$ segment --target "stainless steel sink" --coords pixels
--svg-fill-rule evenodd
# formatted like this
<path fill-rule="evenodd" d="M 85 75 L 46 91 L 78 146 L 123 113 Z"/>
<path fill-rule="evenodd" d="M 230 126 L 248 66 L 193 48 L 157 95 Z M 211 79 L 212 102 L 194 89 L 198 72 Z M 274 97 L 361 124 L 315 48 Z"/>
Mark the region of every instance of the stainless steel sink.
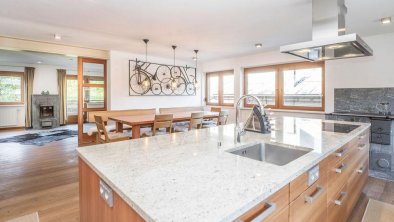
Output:
<path fill-rule="evenodd" d="M 282 146 L 270 144 L 258 143 L 260 144 L 255 144 L 247 147 L 231 151 L 227 151 L 233 154 L 264 162 L 266 162 L 281 166 L 285 165 L 312 151 L 312 149 L 304 148 L 289 148 Z"/>

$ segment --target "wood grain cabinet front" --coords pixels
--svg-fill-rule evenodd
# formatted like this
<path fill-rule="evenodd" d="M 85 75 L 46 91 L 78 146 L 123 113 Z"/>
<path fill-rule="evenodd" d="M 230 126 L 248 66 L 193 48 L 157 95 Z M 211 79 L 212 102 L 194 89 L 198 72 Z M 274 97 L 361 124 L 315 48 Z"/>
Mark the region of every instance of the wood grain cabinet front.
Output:
<path fill-rule="evenodd" d="M 290 205 L 290 209 L 289 222 L 303 222 L 307 221 L 314 222 L 325 222 L 327 217 L 327 211 L 326 207 L 327 199 L 327 177 L 325 173 L 322 173 L 317 181 L 306 190 L 293 201 Z"/>
<path fill-rule="evenodd" d="M 347 187 L 346 184 L 340 189 L 339 188 L 339 192 L 335 194 L 332 198 L 329 198 L 329 200 L 327 208 L 327 221 L 330 222 L 345 222 L 347 218 L 347 205 L 349 197 L 349 192 Z"/>
<path fill-rule="evenodd" d="M 261 221 L 268 222 L 273 222 L 284 221 L 284 222 L 288 221 L 288 216 L 289 194 L 289 185 L 287 185 L 275 193 L 252 209 L 246 213 L 237 220 L 235 221 L 242 222 L 256 221 L 263 222 Z"/>

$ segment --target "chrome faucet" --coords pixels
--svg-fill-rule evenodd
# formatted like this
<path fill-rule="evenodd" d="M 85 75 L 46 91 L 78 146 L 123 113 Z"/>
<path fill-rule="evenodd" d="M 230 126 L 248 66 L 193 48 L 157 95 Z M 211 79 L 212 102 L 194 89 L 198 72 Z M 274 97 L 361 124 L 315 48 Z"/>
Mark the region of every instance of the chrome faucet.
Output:
<path fill-rule="evenodd" d="M 234 136 L 234 143 L 240 143 L 241 139 L 241 136 L 245 134 L 245 125 L 241 126 L 239 122 L 240 116 L 239 118 L 240 113 L 240 109 L 241 101 L 246 98 L 251 98 L 255 100 L 260 108 L 263 115 L 265 115 L 265 112 L 264 107 L 260 101 L 256 96 L 248 95 L 243 95 L 238 101 L 236 105 L 236 112 Z M 267 123 L 267 124 L 269 128 L 269 122 L 264 117 L 263 119 L 268 122 Z M 262 125 L 261 127 L 263 127 Z"/>

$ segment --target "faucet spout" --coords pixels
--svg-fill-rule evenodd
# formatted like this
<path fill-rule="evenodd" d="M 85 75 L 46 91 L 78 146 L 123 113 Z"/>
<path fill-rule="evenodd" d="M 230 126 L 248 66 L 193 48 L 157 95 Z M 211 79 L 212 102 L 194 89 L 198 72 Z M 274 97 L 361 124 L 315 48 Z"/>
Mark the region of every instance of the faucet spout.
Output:
<path fill-rule="evenodd" d="M 245 95 L 240 98 L 239 99 L 236 105 L 236 113 L 235 124 L 235 128 L 234 133 L 235 131 L 234 139 L 234 143 L 236 144 L 241 142 L 241 136 L 245 134 L 245 126 L 240 124 L 240 110 L 241 102 L 246 98 L 250 98 L 256 101 L 261 110 L 261 114 L 265 115 L 265 112 L 264 107 L 260 101 L 256 96 L 250 95 Z M 268 120 L 266 120 L 268 124 L 269 126 L 269 124 Z"/>

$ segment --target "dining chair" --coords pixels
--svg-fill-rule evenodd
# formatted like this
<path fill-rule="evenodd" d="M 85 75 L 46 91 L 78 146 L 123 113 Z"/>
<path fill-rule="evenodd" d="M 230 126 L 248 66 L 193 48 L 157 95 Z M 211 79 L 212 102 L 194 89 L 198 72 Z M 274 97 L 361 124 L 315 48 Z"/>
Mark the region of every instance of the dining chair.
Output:
<path fill-rule="evenodd" d="M 212 112 L 220 112 L 222 108 L 220 107 L 211 107 L 210 110 Z"/>
<path fill-rule="evenodd" d="M 103 120 L 104 119 L 100 116 L 94 116 L 97 129 L 96 139 L 96 143 L 107 143 L 121 141 L 130 139 L 129 138 L 129 136 L 127 134 L 118 132 L 108 132 Z"/>
<path fill-rule="evenodd" d="M 228 120 L 229 112 L 228 110 L 224 110 L 219 112 L 219 115 L 216 121 L 204 121 L 202 125 L 203 128 L 208 128 L 217 126 L 222 125 L 226 125 Z"/>
<path fill-rule="evenodd" d="M 162 114 L 158 115 L 155 115 L 155 119 L 151 131 L 146 132 L 141 136 L 145 137 L 159 135 L 167 134 L 168 133 L 172 133 L 172 126 L 173 118 L 173 114 Z M 161 130 L 164 129 L 166 130 Z"/>
<path fill-rule="evenodd" d="M 185 132 L 194 129 L 201 129 L 202 127 L 203 120 L 204 114 L 204 112 L 199 112 L 195 113 L 192 113 L 189 122 L 188 127 L 186 126 L 176 126 L 174 127 L 174 131 L 179 132 Z"/>

